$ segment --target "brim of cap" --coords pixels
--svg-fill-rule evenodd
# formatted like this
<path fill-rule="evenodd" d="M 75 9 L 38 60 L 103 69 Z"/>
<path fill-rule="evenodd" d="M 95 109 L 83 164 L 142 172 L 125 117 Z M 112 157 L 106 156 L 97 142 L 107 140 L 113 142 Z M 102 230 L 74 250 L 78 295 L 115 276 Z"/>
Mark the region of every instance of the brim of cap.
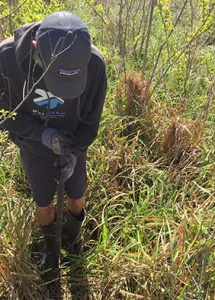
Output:
<path fill-rule="evenodd" d="M 79 97 L 84 91 L 86 87 L 87 79 L 87 67 L 86 70 L 82 71 L 82 74 L 78 76 L 72 76 L 68 78 L 62 78 L 58 75 L 48 73 L 44 76 L 44 80 L 47 88 L 54 96 L 64 99 L 74 99 Z"/>

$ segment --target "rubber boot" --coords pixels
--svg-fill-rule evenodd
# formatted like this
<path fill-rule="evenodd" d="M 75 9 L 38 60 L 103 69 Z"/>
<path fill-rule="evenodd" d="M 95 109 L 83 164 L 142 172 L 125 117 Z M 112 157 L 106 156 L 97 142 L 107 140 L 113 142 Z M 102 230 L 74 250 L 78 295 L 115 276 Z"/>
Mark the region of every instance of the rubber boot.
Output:
<path fill-rule="evenodd" d="M 46 253 L 45 268 L 48 269 L 50 268 L 53 269 L 58 267 L 58 262 L 56 252 L 56 223 L 54 220 L 50 225 L 46 226 L 40 226 L 44 236 L 46 247 L 45 251 Z"/>
<path fill-rule="evenodd" d="M 68 210 L 67 211 L 67 226 L 70 242 L 71 247 L 70 248 L 70 253 L 73 254 L 81 254 L 83 249 L 82 245 L 81 234 L 81 228 L 83 223 L 85 219 L 85 211 L 83 208 L 80 216 L 76 217 Z"/>

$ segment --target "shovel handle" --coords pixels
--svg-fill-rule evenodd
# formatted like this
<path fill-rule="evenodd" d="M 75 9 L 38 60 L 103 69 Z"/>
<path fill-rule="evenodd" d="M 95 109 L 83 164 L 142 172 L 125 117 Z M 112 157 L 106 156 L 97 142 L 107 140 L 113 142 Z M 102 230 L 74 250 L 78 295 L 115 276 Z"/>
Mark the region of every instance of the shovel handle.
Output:
<path fill-rule="evenodd" d="M 57 190 L 57 213 L 56 232 L 56 253 L 58 260 L 58 264 L 59 262 L 60 255 L 62 240 L 62 229 L 63 217 L 64 199 L 64 183 L 63 181 L 59 181 L 58 183 Z M 61 167 L 65 166 L 66 162 L 66 158 L 64 155 L 60 155 L 59 157 L 59 161 L 60 167 Z"/>
<path fill-rule="evenodd" d="M 59 158 L 59 163 L 60 167 L 64 167 L 66 164 L 66 156 L 64 155 L 60 155 Z"/>

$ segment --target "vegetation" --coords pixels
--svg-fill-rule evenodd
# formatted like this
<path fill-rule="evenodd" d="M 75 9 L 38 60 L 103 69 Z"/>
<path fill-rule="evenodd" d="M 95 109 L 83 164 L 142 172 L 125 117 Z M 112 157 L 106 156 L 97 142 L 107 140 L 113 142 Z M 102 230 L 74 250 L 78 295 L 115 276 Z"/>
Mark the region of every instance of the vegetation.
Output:
<path fill-rule="evenodd" d="M 86 195 L 87 220 L 83 232 L 86 250 L 83 257 L 69 256 L 66 249 L 62 249 L 63 262 L 61 268 L 61 290 L 63 299 L 92 299 L 203 299 L 212 300 L 215 296 L 215 167 L 214 161 L 215 123 L 214 95 L 215 91 L 215 23 L 215 0 L 108 0 L 62 1 L 4 1 L 0 2 L 1 20 L 1 39 L 9 36 L 16 27 L 27 22 L 38 20 L 55 10 L 68 10 L 80 16 L 89 26 L 93 42 L 102 50 L 106 60 L 108 79 L 108 92 L 98 137 L 88 151 L 88 187 Z M 2 135 L 1 139 L 0 184 L 0 295 L 1 299 L 53 299 L 38 267 L 40 257 L 35 250 L 35 244 L 42 244 L 42 237 L 34 217 L 34 206 L 30 189 L 21 165 L 17 148 Z"/>

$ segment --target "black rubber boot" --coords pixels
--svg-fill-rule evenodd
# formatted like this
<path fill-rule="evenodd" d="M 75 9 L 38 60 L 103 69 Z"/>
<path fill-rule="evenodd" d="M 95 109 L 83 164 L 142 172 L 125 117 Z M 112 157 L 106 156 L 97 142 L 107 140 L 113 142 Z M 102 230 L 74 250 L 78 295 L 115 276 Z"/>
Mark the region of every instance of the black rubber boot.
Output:
<path fill-rule="evenodd" d="M 71 247 L 70 248 L 70 253 L 73 254 L 81 254 L 83 249 L 82 249 L 81 230 L 82 225 L 85 219 L 85 211 L 83 208 L 80 216 L 77 217 L 72 214 L 68 209 L 67 212 L 67 226 L 70 242 Z"/>
<path fill-rule="evenodd" d="M 44 235 L 45 242 L 46 246 L 46 248 L 45 253 L 46 251 L 45 269 L 49 269 L 49 268 L 53 269 L 58 267 L 58 262 L 56 252 L 56 223 L 54 220 L 50 225 L 46 226 L 40 226 L 41 229 Z"/>

